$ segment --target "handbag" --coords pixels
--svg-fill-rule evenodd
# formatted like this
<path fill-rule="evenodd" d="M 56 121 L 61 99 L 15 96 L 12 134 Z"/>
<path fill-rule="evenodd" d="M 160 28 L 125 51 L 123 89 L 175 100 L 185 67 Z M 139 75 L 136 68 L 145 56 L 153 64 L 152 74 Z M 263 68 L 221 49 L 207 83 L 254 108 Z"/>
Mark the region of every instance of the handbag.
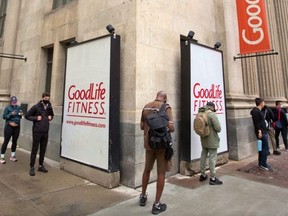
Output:
<path fill-rule="evenodd" d="M 264 119 L 266 128 L 269 128 L 269 124 L 266 119 L 267 110 L 266 108 L 264 115 Z"/>
<path fill-rule="evenodd" d="M 171 160 L 174 154 L 174 148 L 173 150 L 172 145 L 170 145 L 170 146 L 166 148 L 165 153 L 165 159 L 169 161 L 170 160 Z"/>
<path fill-rule="evenodd" d="M 278 116 L 277 120 L 275 124 L 277 128 L 281 129 L 282 128 L 282 124 L 280 118 L 280 113 L 281 115 L 280 110 L 279 108 L 278 111 Z"/>

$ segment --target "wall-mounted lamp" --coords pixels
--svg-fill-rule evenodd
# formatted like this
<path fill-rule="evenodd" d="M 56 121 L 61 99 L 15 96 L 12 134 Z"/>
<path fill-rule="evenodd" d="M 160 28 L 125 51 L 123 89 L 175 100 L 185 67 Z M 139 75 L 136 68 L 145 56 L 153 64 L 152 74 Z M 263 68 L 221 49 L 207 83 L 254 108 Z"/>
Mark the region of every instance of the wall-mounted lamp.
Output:
<path fill-rule="evenodd" d="M 110 24 L 106 26 L 106 28 L 110 34 L 114 34 L 115 32 L 115 31 L 114 27 Z"/>
<path fill-rule="evenodd" d="M 193 38 L 195 34 L 195 32 L 193 31 L 189 31 L 188 35 L 187 36 L 188 40 L 194 39 Z"/>
<path fill-rule="evenodd" d="M 220 42 L 216 42 L 214 46 L 214 49 L 219 49 L 221 47 L 221 43 Z"/>
<path fill-rule="evenodd" d="M 185 41 L 185 45 L 187 45 L 192 41 L 197 43 L 198 41 L 194 39 L 193 40 L 195 33 L 194 31 L 189 31 Z"/>
<path fill-rule="evenodd" d="M 113 38 L 116 38 L 116 35 L 115 28 L 110 24 L 106 26 L 106 28 L 110 34 L 113 34 Z"/>
<path fill-rule="evenodd" d="M 72 41 L 68 41 L 66 44 L 66 46 L 72 46 L 77 44 L 79 43 L 75 40 L 70 40 Z"/>

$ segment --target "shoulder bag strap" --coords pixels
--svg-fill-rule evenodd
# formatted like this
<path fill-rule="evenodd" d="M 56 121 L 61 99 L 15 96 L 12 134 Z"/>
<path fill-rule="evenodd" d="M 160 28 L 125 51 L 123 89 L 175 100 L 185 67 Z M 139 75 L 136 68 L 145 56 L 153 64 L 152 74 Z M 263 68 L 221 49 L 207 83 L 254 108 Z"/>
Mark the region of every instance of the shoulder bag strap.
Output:
<path fill-rule="evenodd" d="M 266 108 L 264 115 L 264 120 L 266 118 L 267 110 Z"/>
<path fill-rule="evenodd" d="M 165 111 L 167 104 L 165 103 L 163 103 L 160 108 L 159 111 L 160 112 L 165 112 Z"/>

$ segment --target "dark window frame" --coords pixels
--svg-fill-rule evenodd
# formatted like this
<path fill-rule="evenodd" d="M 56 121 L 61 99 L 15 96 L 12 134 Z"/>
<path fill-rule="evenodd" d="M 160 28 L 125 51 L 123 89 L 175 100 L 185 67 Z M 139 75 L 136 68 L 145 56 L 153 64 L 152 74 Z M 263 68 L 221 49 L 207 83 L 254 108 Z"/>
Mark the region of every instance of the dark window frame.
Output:
<path fill-rule="evenodd" d="M 52 8 L 53 10 L 59 8 L 68 3 L 74 0 L 53 0 L 53 4 Z"/>
<path fill-rule="evenodd" d="M 51 91 L 52 75 L 53 59 L 53 52 L 54 50 L 52 46 L 51 48 L 47 48 L 46 50 L 47 54 L 47 61 L 46 66 L 47 64 L 46 71 L 46 75 L 45 88 L 45 92 L 49 92 Z"/>
<path fill-rule="evenodd" d="M 4 28 L 6 17 L 6 13 L 8 0 L 0 0 L 0 38 L 2 38 L 4 32 Z"/>

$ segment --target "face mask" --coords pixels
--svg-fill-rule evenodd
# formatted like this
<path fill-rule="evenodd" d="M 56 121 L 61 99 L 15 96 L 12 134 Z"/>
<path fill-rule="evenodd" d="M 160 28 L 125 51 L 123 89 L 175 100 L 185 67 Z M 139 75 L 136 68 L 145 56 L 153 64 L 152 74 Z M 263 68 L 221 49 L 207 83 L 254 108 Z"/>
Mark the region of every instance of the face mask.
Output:
<path fill-rule="evenodd" d="M 49 103 L 49 100 L 42 100 L 45 105 Z"/>

